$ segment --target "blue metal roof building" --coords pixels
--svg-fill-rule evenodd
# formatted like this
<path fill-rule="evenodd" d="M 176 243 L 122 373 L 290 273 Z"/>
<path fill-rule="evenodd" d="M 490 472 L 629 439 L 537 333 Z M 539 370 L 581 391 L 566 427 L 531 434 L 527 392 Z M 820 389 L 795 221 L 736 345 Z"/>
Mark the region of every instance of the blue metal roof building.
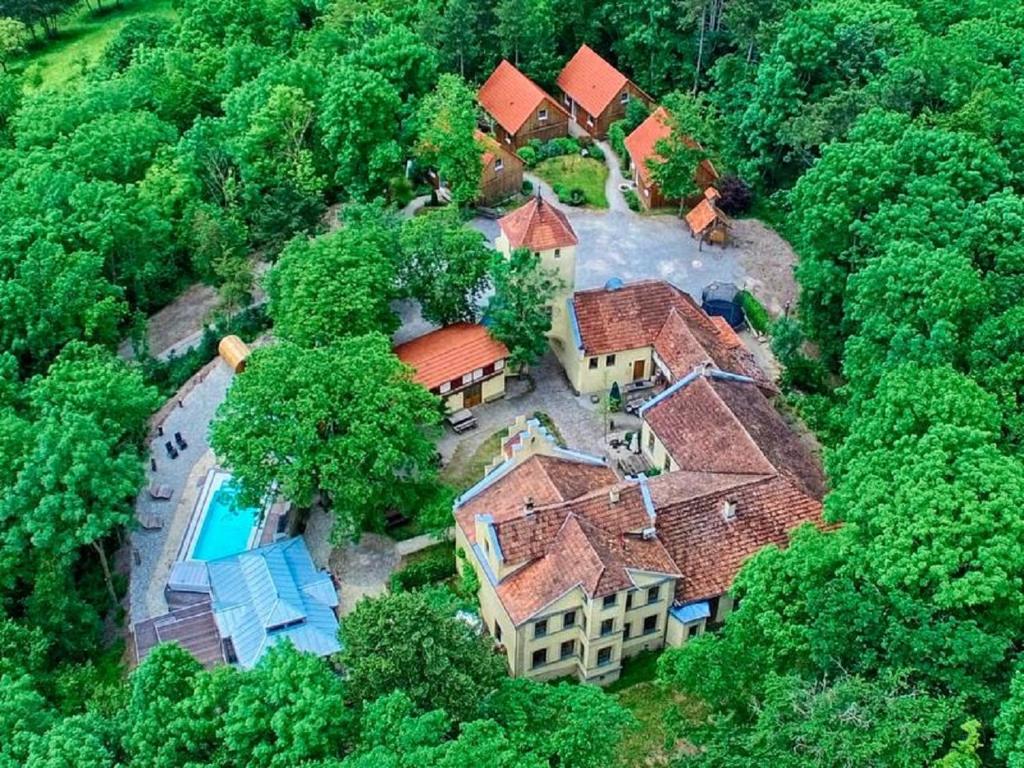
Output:
<path fill-rule="evenodd" d="M 338 596 L 329 574 L 316 569 L 303 539 L 296 537 L 207 563 L 213 614 L 220 633 L 229 649 L 229 659 L 245 669 L 252 668 L 272 645 L 288 638 L 299 650 L 324 656 L 341 650 L 337 636 L 339 624 L 334 610 L 338 605 Z"/>

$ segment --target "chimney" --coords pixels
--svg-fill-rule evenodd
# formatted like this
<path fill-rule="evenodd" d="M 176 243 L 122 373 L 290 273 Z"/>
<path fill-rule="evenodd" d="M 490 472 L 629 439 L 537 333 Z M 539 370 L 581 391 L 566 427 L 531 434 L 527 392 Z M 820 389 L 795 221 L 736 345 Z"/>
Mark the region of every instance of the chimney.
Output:
<path fill-rule="evenodd" d="M 642 540 L 651 540 L 655 539 L 657 535 L 656 528 L 652 527 L 642 529 Z"/>
<path fill-rule="evenodd" d="M 534 509 L 534 501 L 532 496 L 526 496 L 524 499 L 524 512 L 528 515 L 533 513 Z"/>
<path fill-rule="evenodd" d="M 618 488 L 615 487 L 609 490 L 609 504 L 613 505 L 618 503 L 620 499 L 620 493 Z"/>
<path fill-rule="evenodd" d="M 722 508 L 722 518 L 727 522 L 731 522 L 735 520 L 736 516 L 736 502 L 733 500 L 724 500 Z"/>

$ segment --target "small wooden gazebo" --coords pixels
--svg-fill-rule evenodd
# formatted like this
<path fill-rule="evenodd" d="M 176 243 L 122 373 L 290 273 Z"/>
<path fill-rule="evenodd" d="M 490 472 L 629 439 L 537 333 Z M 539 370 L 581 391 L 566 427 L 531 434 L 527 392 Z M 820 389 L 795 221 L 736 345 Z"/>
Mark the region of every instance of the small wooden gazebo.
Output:
<path fill-rule="evenodd" d="M 731 225 L 729 218 L 719 210 L 713 201 L 718 197 L 717 189 L 713 195 L 706 195 L 685 217 L 693 237 L 699 239 L 700 243 L 708 242 L 723 245 L 728 241 L 728 230 Z"/>
<path fill-rule="evenodd" d="M 240 373 L 244 370 L 247 359 L 251 352 L 250 348 L 237 335 L 228 335 L 221 340 L 218 347 L 218 351 L 220 356 L 236 373 Z"/>

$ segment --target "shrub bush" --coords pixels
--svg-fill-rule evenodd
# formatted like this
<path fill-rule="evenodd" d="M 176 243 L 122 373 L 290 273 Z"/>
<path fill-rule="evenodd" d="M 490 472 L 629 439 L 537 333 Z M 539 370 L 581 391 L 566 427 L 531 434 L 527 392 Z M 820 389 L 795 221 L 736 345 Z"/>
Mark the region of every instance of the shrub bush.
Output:
<path fill-rule="evenodd" d="M 628 189 L 623 192 L 623 195 L 628 207 L 633 211 L 639 211 L 641 208 L 640 198 L 634 190 Z"/>
<path fill-rule="evenodd" d="M 528 168 L 532 168 L 537 164 L 539 157 L 539 152 L 535 147 L 530 144 L 519 149 L 517 153 Z"/>
<path fill-rule="evenodd" d="M 629 164 L 629 157 L 624 143 L 627 132 L 627 124 L 625 120 L 620 120 L 611 124 L 609 128 L 609 141 L 612 148 L 623 164 L 624 169 Z"/>
<path fill-rule="evenodd" d="M 531 195 L 534 190 L 534 186 L 532 182 L 528 179 L 524 179 L 521 186 L 521 193 L 525 196 Z"/>
<path fill-rule="evenodd" d="M 747 320 L 750 326 L 759 333 L 767 333 L 771 326 L 771 318 L 765 307 L 748 291 L 740 291 L 738 297 Z"/>
<path fill-rule="evenodd" d="M 404 176 L 394 176 L 389 183 L 389 198 L 394 201 L 399 208 L 403 208 L 411 202 L 415 195 L 413 186 L 410 180 Z"/>
<path fill-rule="evenodd" d="M 454 554 L 452 546 L 446 544 L 437 546 L 423 556 L 391 574 L 389 585 L 392 592 L 403 592 L 446 581 L 456 573 Z"/>
<path fill-rule="evenodd" d="M 585 193 L 582 189 L 577 187 L 570 190 L 569 192 L 568 201 L 571 206 L 578 206 L 583 205 L 587 200 Z"/>
<path fill-rule="evenodd" d="M 581 148 L 579 143 L 576 139 L 569 137 L 560 137 L 549 141 L 548 146 L 552 148 L 549 152 L 551 152 L 550 156 L 555 156 L 579 154 Z"/>
<path fill-rule="evenodd" d="M 203 334 L 198 344 L 180 355 L 172 356 L 162 362 L 150 357 L 143 364 L 143 372 L 148 384 L 156 386 L 165 397 L 170 397 L 195 374 L 218 354 L 218 347 L 221 337 L 234 333 L 247 342 L 251 342 L 270 326 L 270 321 L 263 306 L 255 306 L 242 311 L 226 321 L 222 320 L 204 327 Z"/>
<path fill-rule="evenodd" d="M 624 128 L 627 134 L 636 129 L 650 114 L 650 110 L 642 100 L 638 99 L 631 99 L 627 105 Z"/>
<path fill-rule="evenodd" d="M 587 156 L 598 161 L 605 162 L 605 153 L 596 143 L 589 146 L 586 146 L 584 150 Z"/>
<path fill-rule="evenodd" d="M 722 211 L 729 215 L 741 215 L 749 211 L 753 201 L 753 194 L 749 186 L 741 179 L 734 175 L 729 175 L 720 179 L 717 185 L 720 196 L 718 204 Z"/>

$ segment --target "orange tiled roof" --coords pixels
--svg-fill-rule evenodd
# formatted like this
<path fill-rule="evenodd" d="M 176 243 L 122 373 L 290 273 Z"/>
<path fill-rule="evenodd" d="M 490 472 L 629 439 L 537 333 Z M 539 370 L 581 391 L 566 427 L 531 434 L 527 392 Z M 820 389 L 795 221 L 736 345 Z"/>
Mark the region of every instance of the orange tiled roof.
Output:
<path fill-rule="evenodd" d="M 582 45 L 558 76 L 557 85 L 592 116 L 599 116 L 621 92 L 628 79 L 587 45 Z"/>
<path fill-rule="evenodd" d="M 685 219 L 691 230 L 694 235 L 700 235 L 713 224 L 717 221 L 728 222 L 725 216 L 719 212 L 717 208 L 705 197 L 686 215 Z"/>
<path fill-rule="evenodd" d="M 458 323 L 437 330 L 398 346 L 393 350 L 401 361 L 414 369 L 414 380 L 430 390 L 445 382 L 451 381 L 475 370 L 507 358 L 509 353 L 505 345 L 491 337 L 486 328 L 481 325 L 468 323 Z"/>
<path fill-rule="evenodd" d="M 554 248 L 571 246 L 578 244 L 578 238 L 564 213 L 539 196 L 535 196 L 524 205 L 498 220 L 499 226 L 509 240 L 512 248 L 524 247 L 534 251 L 541 251 Z"/>
<path fill-rule="evenodd" d="M 651 172 L 647 164 L 647 160 L 662 161 L 661 156 L 657 153 L 656 146 L 659 141 L 668 139 L 671 134 L 671 128 L 667 121 L 668 114 L 663 107 L 659 107 L 650 115 L 632 132 L 625 138 L 625 145 L 633 164 L 645 185 L 650 185 L 652 180 Z"/>
<path fill-rule="evenodd" d="M 728 590 L 736 574 L 748 558 L 767 545 L 785 546 L 792 530 L 806 522 L 824 528 L 820 502 L 809 496 L 788 480 L 780 476 L 747 478 L 743 481 L 720 484 L 712 491 L 696 495 L 681 493 L 677 485 L 691 483 L 688 473 L 670 472 L 651 479 L 650 486 L 656 509 L 658 534 L 681 574 L 676 590 L 676 601 L 687 602 L 715 597 Z M 726 501 L 735 503 L 735 518 L 727 522 L 723 510 Z"/>
<path fill-rule="evenodd" d="M 824 496 L 825 482 L 818 461 L 800 441 L 756 384 L 709 370 L 642 412 L 643 418 L 661 441 L 679 469 L 689 471 L 758 475 L 784 475 L 811 497 L 819 499 Z"/>
<path fill-rule="evenodd" d="M 525 498 L 531 498 L 537 508 L 572 499 L 590 491 L 613 484 L 618 480 L 611 468 L 543 455 L 534 455 L 524 461 L 512 471 L 460 506 L 456 513 L 456 520 L 471 543 L 475 542 L 475 515 L 490 514 L 497 526 L 504 521 L 521 516 Z"/>
<path fill-rule="evenodd" d="M 510 134 L 515 134 L 546 98 L 552 107 L 565 112 L 563 107 L 509 62 L 503 59 L 478 92 L 478 101 L 488 114 Z"/>
<path fill-rule="evenodd" d="M 523 165 L 524 163 L 518 155 L 505 149 L 492 135 L 476 130 L 474 136 L 482 150 L 481 158 L 483 165 L 488 165 L 496 156 L 500 156 L 506 163 L 510 162 L 514 164 Z"/>
<path fill-rule="evenodd" d="M 651 346 L 676 378 L 686 375 L 697 365 L 712 361 L 718 368 L 750 376 L 769 389 L 774 387 L 744 347 L 734 345 L 734 334 L 723 334 L 719 327 L 696 303 L 688 294 L 666 281 L 652 279 L 631 282 L 618 289 L 594 289 L 575 292 L 573 306 L 584 354 L 592 356 Z"/>
<path fill-rule="evenodd" d="M 718 200 L 721 196 L 719 192 L 716 188 L 712 186 L 708 186 L 704 191 L 704 197 L 708 200 L 712 202 Z"/>

